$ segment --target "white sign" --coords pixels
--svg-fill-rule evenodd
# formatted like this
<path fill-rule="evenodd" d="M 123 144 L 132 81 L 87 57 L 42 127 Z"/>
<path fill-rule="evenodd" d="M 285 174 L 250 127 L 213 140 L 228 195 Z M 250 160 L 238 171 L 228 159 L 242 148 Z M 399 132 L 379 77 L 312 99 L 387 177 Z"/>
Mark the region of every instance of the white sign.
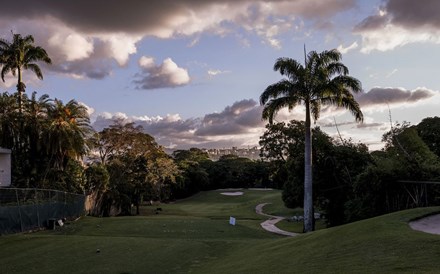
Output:
<path fill-rule="evenodd" d="M 236 219 L 234 217 L 230 217 L 229 222 L 230 225 L 234 225 L 234 227 L 236 223 Z"/>

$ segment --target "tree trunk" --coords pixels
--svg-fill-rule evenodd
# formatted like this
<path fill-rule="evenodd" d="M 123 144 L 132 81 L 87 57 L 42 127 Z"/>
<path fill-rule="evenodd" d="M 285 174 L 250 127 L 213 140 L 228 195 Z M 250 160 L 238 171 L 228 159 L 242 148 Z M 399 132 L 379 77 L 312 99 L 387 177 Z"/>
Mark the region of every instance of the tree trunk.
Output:
<path fill-rule="evenodd" d="M 305 132 L 305 165 L 304 188 L 304 232 L 309 232 L 314 231 L 314 218 L 313 205 L 312 168 L 312 140 L 310 112 L 310 102 L 309 99 L 306 103 L 306 109 Z"/>
<path fill-rule="evenodd" d="M 23 99 L 22 95 L 25 91 L 25 85 L 22 81 L 22 72 L 19 66 L 18 71 L 18 82 L 17 87 L 18 97 L 19 113 L 21 114 L 23 109 L 22 107 L 22 103 Z"/>

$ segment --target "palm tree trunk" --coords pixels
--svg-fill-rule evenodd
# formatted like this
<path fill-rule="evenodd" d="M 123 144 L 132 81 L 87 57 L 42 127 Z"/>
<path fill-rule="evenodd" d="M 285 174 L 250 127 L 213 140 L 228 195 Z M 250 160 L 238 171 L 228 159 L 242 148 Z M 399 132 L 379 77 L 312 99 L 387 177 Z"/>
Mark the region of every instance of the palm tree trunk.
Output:
<path fill-rule="evenodd" d="M 17 88 L 18 96 L 19 112 L 21 115 L 22 111 L 22 95 L 25 90 L 25 86 L 23 82 L 22 81 L 22 72 L 19 66 L 18 69 L 18 81 Z"/>
<path fill-rule="evenodd" d="M 310 101 L 306 100 L 306 109 L 305 132 L 305 165 L 304 188 L 304 232 L 310 232 L 314 230 L 314 222 L 313 205 L 312 170 L 312 145 L 311 130 L 310 107 Z"/>

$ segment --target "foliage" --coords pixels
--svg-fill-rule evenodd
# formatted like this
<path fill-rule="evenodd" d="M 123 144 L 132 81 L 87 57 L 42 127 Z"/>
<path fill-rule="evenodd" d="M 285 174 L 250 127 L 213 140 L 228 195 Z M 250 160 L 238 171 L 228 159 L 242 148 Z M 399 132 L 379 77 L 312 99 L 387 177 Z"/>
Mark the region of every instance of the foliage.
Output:
<path fill-rule="evenodd" d="M 435 116 L 437 117 L 429 117 L 422 120 L 417 126 L 417 130 L 418 134 L 420 137 L 425 143 L 433 153 L 435 153 L 439 158 L 440 156 L 440 117 Z"/>
<path fill-rule="evenodd" d="M 0 94 L 0 103 L 1 107 L 0 116 L 0 146 L 12 149 L 12 179 L 14 186 L 23 187 L 51 187 L 62 190 L 81 191 L 82 179 L 81 174 L 82 167 L 77 161 L 88 152 L 85 138 L 91 131 L 88 114 L 85 107 L 72 100 L 65 104 L 59 100 L 52 100 L 46 94 L 38 98 L 35 91 L 29 99 L 25 94 L 23 98 L 23 108 L 21 113 L 15 97 L 7 92 Z"/>
<path fill-rule="evenodd" d="M 48 64 L 51 64 L 51 60 L 45 50 L 39 46 L 34 46 L 34 39 L 32 35 L 28 35 L 24 37 L 20 34 L 16 34 L 12 33 L 13 37 L 11 42 L 4 39 L 0 39 L 0 64 L 2 65 L 1 72 L 1 77 L 3 81 L 6 74 L 11 73 L 18 78 L 17 88 L 18 96 L 18 105 L 20 113 L 22 110 L 23 93 L 25 92 L 25 85 L 22 81 L 22 71 L 26 69 L 33 71 L 39 79 L 43 79 L 43 75 L 41 69 L 35 62 L 42 61 Z"/>
<path fill-rule="evenodd" d="M 334 141 L 317 126 L 313 131 L 313 145 L 312 155 L 315 167 L 313 171 L 314 185 L 315 190 L 314 195 L 315 205 L 319 211 L 325 213 L 328 225 L 333 226 L 347 222 L 349 213 L 346 208 L 346 203 L 353 198 L 353 189 L 357 175 L 364 171 L 371 161 L 367 147 L 362 144 L 356 144 L 349 140 L 338 142 Z M 279 146 L 285 146 L 284 153 L 287 157 L 285 161 L 276 160 L 278 169 L 271 177 L 279 176 L 284 179 L 284 184 L 282 198 L 287 207 L 294 208 L 302 206 L 304 195 L 303 181 L 304 175 L 304 152 L 302 148 L 304 144 L 303 138 L 305 129 L 304 122 L 292 121 L 286 124 L 280 123 L 267 126 L 267 130 L 260 139 L 263 155 L 275 155 L 270 150 Z M 278 138 L 267 138 L 267 136 L 275 136 L 270 131 L 274 131 Z M 282 144 L 279 140 L 283 140 Z M 277 159 L 281 158 L 271 157 Z"/>
<path fill-rule="evenodd" d="M 107 216 L 117 214 L 126 215 L 130 215 L 132 204 L 136 209 L 136 214 L 139 214 L 139 207 L 144 200 L 165 201 L 172 198 L 171 190 L 177 179 L 180 173 L 177 166 L 174 162 L 155 141 L 153 137 L 143 132 L 142 126 L 135 127 L 133 123 L 124 124 L 120 121 L 116 121 L 113 125 L 93 135 L 90 142 L 98 152 L 100 165 L 105 166 L 109 175 L 109 181 L 108 188 L 103 189 L 99 199 L 101 208 L 98 215 Z"/>
<path fill-rule="evenodd" d="M 440 161 L 437 155 L 432 152 L 429 147 L 418 134 L 418 126 L 411 126 L 407 123 L 395 127 L 385 134 L 383 138 L 387 143 L 383 151 L 372 153 L 373 162 L 358 176 L 354 189 L 355 198 L 346 205 L 351 216 L 347 220 L 352 221 L 399 210 L 421 206 L 440 205 L 440 185 L 428 183 L 440 180 Z M 435 141 L 430 144 L 435 148 Z M 422 128 L 426 125 L 422 124 Z"/>
<path fill-rule="evenodd" d="M 264 107 L 262 115 L 263 119 L 267 119 L 271 125 L 274 117 L 282 108 L 287 108 L 290 110 L 300 104 L 304 104 L 306 112 L 305 115 L 305 129 L 304 176 L 304 231 L 310 232 L 314 230 L 313 186 L 312 175 L 312 157 L 311 114 L 315 121 L 319 118 L 322 105 L 329 105 L 346 108 L 355 116 L 356 121 L 363 121 L 363 115 L 358 104 L 354 98 L 352 93 L 357 93 L 362 90 L 360 81 L 355 78 L 348 76 L 348 68 L 340 62 L 342 55 L 336 49 L 319 53 L 312 51 L 305 57 L 305 62 L 304 66 L 294 59 L 288 58 L 279 58 L 274 65 L 274 70 L 279 72 L 284 78 L 276 83 L 267 87 L 260 97 L 260 102 Z"/>

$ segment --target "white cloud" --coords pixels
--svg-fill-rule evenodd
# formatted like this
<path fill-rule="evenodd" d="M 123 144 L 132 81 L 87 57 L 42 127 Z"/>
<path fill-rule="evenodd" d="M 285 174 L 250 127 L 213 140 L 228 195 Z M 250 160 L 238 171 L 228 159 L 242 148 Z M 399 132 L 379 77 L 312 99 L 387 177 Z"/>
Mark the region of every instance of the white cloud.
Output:
<path fill-rule="evenodd" d="M 61 54 L 65 55 L 65 60 L 68 61 L 80 60 L 89 57 L 92 52 L 94 48 L 92 40 L 75 33 L 71 34 L 62 33 L 58 32 L 53 34 L 48 40 L 49 47 L 58 48 Z"/>
<path fill-rule="evenodd" d="M 386 78 L 390 78 L 392 76 L 399 71 L 398 70 L 397 68 L 395 69 L 394 69 L 386 75 Z"/>
<path fill-rule="evenodd" d="M 188 73 L 188 70 L 180 67 L 170 58 L 165 59 L 162 64 L 158 65 L 154 64 L 154 58 L 144 56 L 139 59 L 139 64 L 142 70 L 142 72 L 137 75 L 134 81 L 138 89 L 155 89 L 173 87 L 182 86 L 188 84 L 191 80 L 191 79 Z"/>
<path fill-rule="evenodd" d="M 155 65 L 155 61 L 153 57 L 142 56 L 139 60 L 138 64 L 143 68 L 148 69 L 150 69 L 154 67 Z"/>
<path fill-rule="evenodd" d="M 352 50 L 356 49 L 360 45 L 358 45 L 357 41 L 356 41 L 351 44 L 351 45 L 347 47 L 343 47 L 343 45 L 342 44 L 337 47 L 337 50 L 343 54 L 345 54 Z"/>
<path fill-rule="evenodd" d="M 115 59 L 119 65 L 119 66 L 123 66 L 127 64 L 129 56 L 137 52 L 136 43 L 140 41 L 142 37 L 138 35 L 133 36 L 121 33 L 116 34 L 106 35 L 100 35 L 98 36 L 101 40 L 105 42 L 108 50 L 108 55 Z"/>
<path fill-rule="evenodd" d="M 413 43 L 421 43 L 428 42 L 438 44 L 440 44 L 440 30 L 418 30 L 416 31 L 408 29 L 388 23 L 381 28 L 380 29 L 370 30 L 359 32 L 362 36 L 362 44 L 361 53 L 369 53 L 374 50 L 383 51 L 387 51 Z"/>
<path fill-rule="evenodd" d="M 227 70 L 221 71 L 223 70 L 213 69 L 209 69 L 207 72 L 210 77 L 212 77 L 222 74 L 230 73 L 231 72 Z"/>
<path fill-rule="evenodd" d="M 438 15 L 438 11 L 440 7 L 440 2 L 436 0 L 426 0 L 421 3 L 410 0 L 386 0 L 380 10 L 375 14 L 366 18 L 355 27 L 355 33 L 362 35 L 362 47 L 361 52 L 368 53 L 374 50 L 383 51 L 387 51 L 413 43 L 429 43 L 440 44 L 440 21 Z"/>
<path fill-rule="evenodd" d="M 89 116 L 89 117 L 93 115 L 95 113 L 95 109 L 82 102 L 78 102 L 79 104 L 80 105 L 85 107 L 87 112 Z"/>

